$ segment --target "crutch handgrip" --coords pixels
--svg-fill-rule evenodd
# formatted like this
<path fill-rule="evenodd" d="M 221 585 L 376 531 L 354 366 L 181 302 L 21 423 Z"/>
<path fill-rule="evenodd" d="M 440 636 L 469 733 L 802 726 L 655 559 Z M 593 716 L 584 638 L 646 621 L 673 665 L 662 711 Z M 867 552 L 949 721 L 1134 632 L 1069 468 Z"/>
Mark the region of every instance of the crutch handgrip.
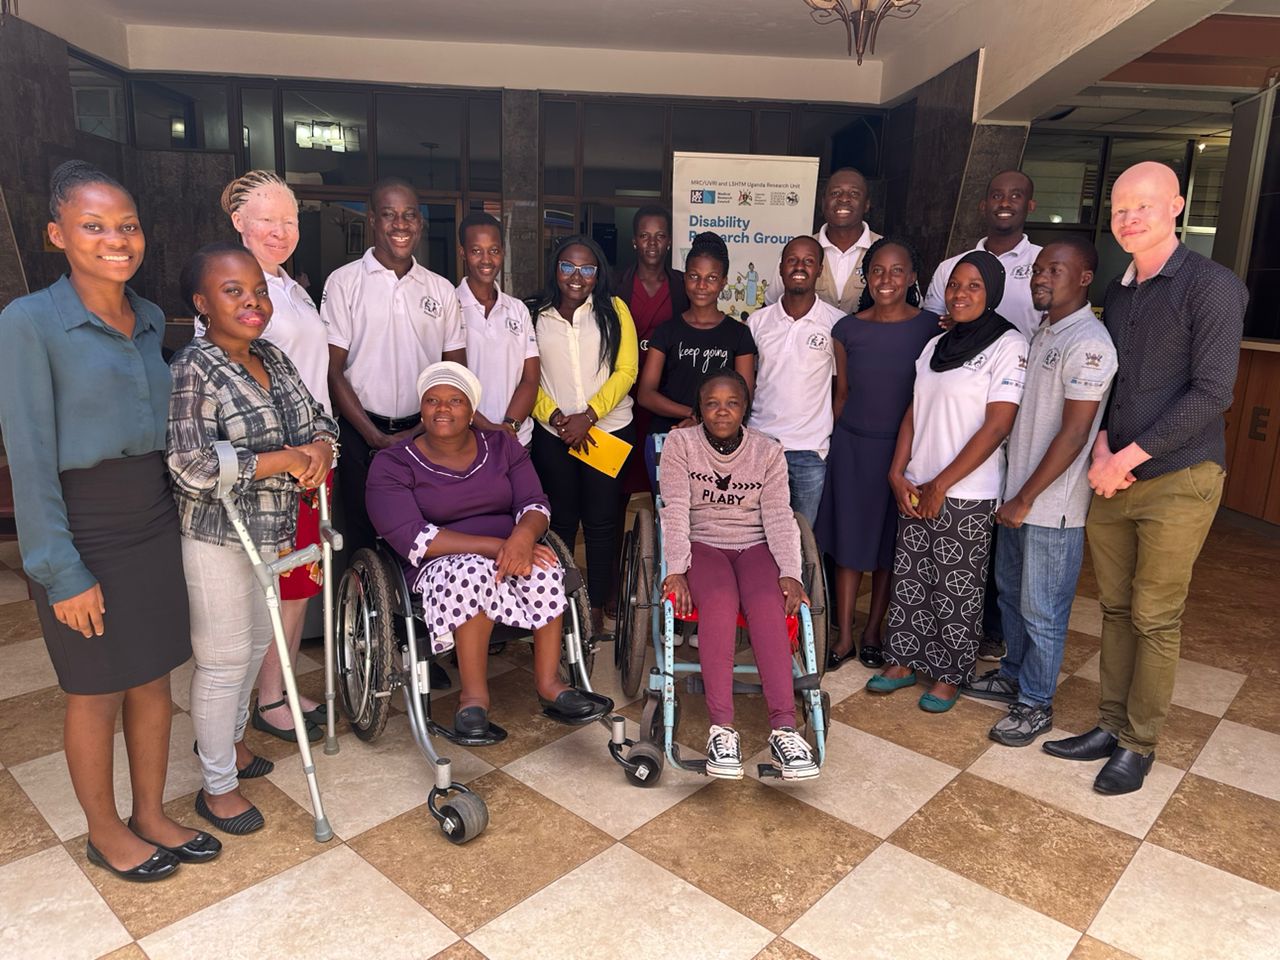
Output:
<path fill-rule="evenodd" d="M 268 564 L 273 575 L 278 577 L 298 567 L 309 565 L 322 559 L 322 548 L 317 544 L 312 544 L 302 549 L 291 552 Z"/>
<path fill-rule="evenodd" d="M 240 469 L 239 462 L 234 446 L 229 440 L 219 440 L 214 443 L 213 448 L 218 460 L 219 473 L 216 489 L 217 499 L 224 500 L 228 499 L 239 476 Z"/>

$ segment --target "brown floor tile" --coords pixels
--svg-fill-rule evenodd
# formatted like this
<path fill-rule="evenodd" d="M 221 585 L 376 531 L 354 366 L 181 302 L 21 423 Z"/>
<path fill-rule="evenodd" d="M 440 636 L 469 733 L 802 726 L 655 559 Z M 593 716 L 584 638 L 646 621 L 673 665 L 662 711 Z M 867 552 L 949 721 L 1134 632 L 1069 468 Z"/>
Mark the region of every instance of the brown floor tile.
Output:
<path fill-rule="evenodd" d="M 813 955 L 781 937 L 778 937 L 764 948 L 753 960 L 818 960 Z"/>
<path fill-rule="evenodd" d="M 938 716 L 919 709 L 918 700 L 926 688 L 922 683 L 913 687 L 882 695 L 859 691 L 833 707 L 831 716 L 835 719 L 961 769 L 965 768 L 992 745 L 987 733 L 1000 715 L 990 707 L 962 698 L 946 713 Z"/>
<path fill-rule="evenodd" d="M 185 864 L 175 876 L 159 883 L 139 884 L 119 880 L 102 869 L 86 863 L 84 836 L 69 841 L 64 845 L 133 937 L 141 938 L 325 851 L 329 846 L 315 842 L 312 817 L 268 780 L 258 779 L 241 783 L 245 796 L 260 809 L 268 825 L 261 831 L 241 838 L 217 832 L 193 811 L 194 794 L 178 798 L 165 805 L 169 816 L 197 830 L 206 830 L 217 835 L 224 845 L 222 854 L 212 864 Z"/>
<path fill-rule="evenodd" d="M 1100 650 L 1100 638 L 1069 629 L 1067 637 L 1061 671 L 1069 675 L 1074 673 L 1088 660 Z"/>
<path fill-rule="evenodd" d="M 0 770 L 0 866 L 20 859 L 57 844 L 57 837 L 25 793 L 7 770 Z"/>
<path fill-rule="evenodd" d="M 890 836 L 890 842 L 1078 930 L 1086 930 L 1139 846 L 1140 841 L 1089 820 L 1051 807 L 1016 791 L 963 772 Z"/>
<path fill-rule="evenodd" d="M 430 960 L 486 960 L 485 955 L 464 940 L 459 940 L 444 950 L 434 955 Z"/>
<path fill-rule="evenodd" d="M 611 837 L 501 771 L 492 771 L 468 785 L 486 801 L 491 824 L 480 837 L 462 846 L 452 845 L 442 834 L 424 804 L 352 839 L 348 845 L 461 936 L 468 934 L 613 844 Z"/>
<path fill-rule="evenodd" d="M 1218 724 L 1217 717 L 1171 703 L 1156 754 L 1159 761 L 1184 770 L 1189 769 Z M 1060 685 L 1054 699 L 1054 726 L 1064 730 L 1084 732 L 1098 725 L 1099 682 L 1073 675 Z"/>
<path fill-rule="evenodd" d="M 752 777 L 739 782 L 715 781 L 626 837 L 623 843 L 775 933 L 782 931 L 806 911 L 880 844 L 878 838 L 817 810 L 779 790 L 771 789 Z"/>
<path fill-rule="evenodd" d="M 1243 724 L 1263 729 L 1280 735 L 1280 680 L 1265 679 L 1260 676 L 1251 676 L 1245 682 L 1225 714 L 1225 718 Z"/>
<path fill-rule="evenodd" d="M 43 636 L 37 615 L 34 601 L 28 600 L 0 605 L 0 646 L 12 643 L 30 640 Z"/>
<path fill-rule="evenodd" d="M 98 960 L 148 960 L 147 955 L 137 943 L 132 943 L 103 956 Z"/>
<path fill-rule="evenodd" d="M 1083 936 L 1067 960 L 1137 960 L 1133 955 L 1087 936 Z"/>
<path fill-rule="evenodd" d="M 1280 891 L 1280 802 L 1213 780 L 1188 773 L 1181 782 L 1147 837 L 1149 841 L 1202 862 L 1268 887 Z"/>
<path fill-rule="evenodd" d="M 63 730 L 66 699 L 60 688 L 54 686 L 0 701 L 0 762 L 9 767 L 39 757 L 63 750 Z M 116 730 L 121 730 L 121 720 L 117 718 Z"/>

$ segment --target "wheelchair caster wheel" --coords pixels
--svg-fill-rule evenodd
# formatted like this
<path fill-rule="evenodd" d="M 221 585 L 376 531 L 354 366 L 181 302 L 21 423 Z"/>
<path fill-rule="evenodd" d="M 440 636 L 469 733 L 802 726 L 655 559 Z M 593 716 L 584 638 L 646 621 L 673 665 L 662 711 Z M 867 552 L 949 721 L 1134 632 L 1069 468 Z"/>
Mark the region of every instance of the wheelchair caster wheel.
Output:
<path fill-rule="evenodd" d="M 484 831 L 488 823 L 488 811 L 484 802 L 476 793 L 456 793 L 439 810 L 441 817 L 440 825 L 442 832 L 449 841 L 459 845 L 470 841 Z"/>
<path fill-rule="evenodd" d="M 664 759 L 661 749 L 655 744 L 647 742 L 639 742 L 628 752 L 627 760 L 636 766 L 626 771 L 629 781 L 636 786 L 649 787 L 657 784 L 662 774 Z"/>

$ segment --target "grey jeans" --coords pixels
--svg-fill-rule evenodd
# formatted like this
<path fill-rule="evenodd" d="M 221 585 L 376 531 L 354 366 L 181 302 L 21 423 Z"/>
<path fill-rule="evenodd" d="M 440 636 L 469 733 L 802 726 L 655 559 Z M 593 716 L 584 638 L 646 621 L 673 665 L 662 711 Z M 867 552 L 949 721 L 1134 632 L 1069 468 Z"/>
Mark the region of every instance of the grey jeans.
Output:
<path fill-rule="evenodd" d="M 195 668 L 191 684 L 191 711 L 206 792 L 217 796 L 238 786 L 234 744 L 244 737 L 253 685 L 265 654 L 274 638 L 265 597 L 255 578 L 248 558 L 239 545 L 217 546 L 182 537 L 182 548 L 190 601 L 191 639 Z"/>

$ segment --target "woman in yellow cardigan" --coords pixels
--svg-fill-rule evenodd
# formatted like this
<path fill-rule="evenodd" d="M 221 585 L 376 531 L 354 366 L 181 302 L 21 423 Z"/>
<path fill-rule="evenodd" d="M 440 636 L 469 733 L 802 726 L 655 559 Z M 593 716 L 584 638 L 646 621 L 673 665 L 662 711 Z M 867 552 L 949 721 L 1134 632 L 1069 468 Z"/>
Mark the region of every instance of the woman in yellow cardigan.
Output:
<path fill-rule="evenodd" d="M 538 424 L 532 443 L 532 458 L 551 505 L 551 528 L 573 550 L 581 523 L 585 544 L 593 633 L 602 632 L 602 604 L 611 591 L 618 546 L 621 485 L 626 466 L 613 478 L 570 455 L 572 449 L 584 450 L 594 443 L 588 435 L 593 426 L 633 445 L 635 437 L 630 390 L 638 374 L 638 349 L 634 323 L 625 302 L 613 295 L 609 265 L 599 246 L 587 236 L 572 236 L 560 244 L 550 261 L 545 289 L 533 312 L 541 364 L 540 388 L 532 414 Z"/>

